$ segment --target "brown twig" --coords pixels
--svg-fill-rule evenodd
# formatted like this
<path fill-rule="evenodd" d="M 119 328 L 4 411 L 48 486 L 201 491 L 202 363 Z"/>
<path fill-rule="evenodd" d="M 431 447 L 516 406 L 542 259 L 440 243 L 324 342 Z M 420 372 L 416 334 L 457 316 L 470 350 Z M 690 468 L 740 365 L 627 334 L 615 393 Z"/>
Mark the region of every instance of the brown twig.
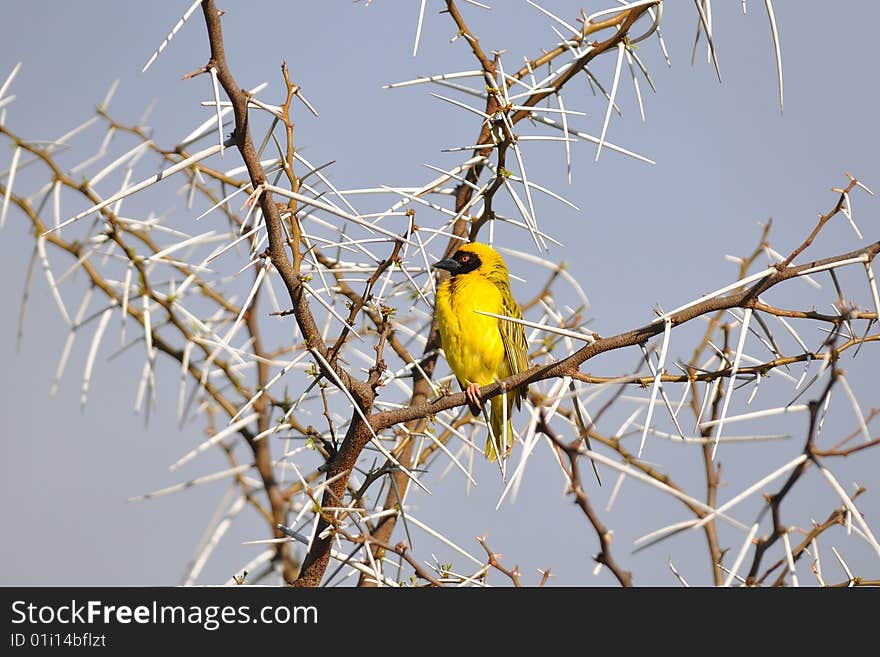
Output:
<path fill-rule="evenodd" d="M 757 538 L 755 542 L 755 553 L 746 580 L 746 585 L 754 585 L 757 581 L 757 577 L 763 556 L 770 547 L 788 531 L 786 526 L 782 523 L 780 515 L 780 507 L 782 502 L 809 466 L 811 459 L 815 458 L 814 445 L 819 423 L 819 411 L 837 381 L 836 362 L 836 357 L 832 357 L 830 362 L 831 374 L 828 382 L 819 397 L 809 402 L 809 424 L 803 452 L 808 458 L 799 465 L 792 471 L 779 491 L 767 498 L 768 507 L 771 513 L 773 528 L 770 534 L 766 537 Z"/>
<path fill-rule="evenodd" d="M 837 189 L 832 190 L 840 192 L 839 199 L 835 206 L 828 212 L 819 216 L 819 220 L 816 226 L 804 242 L 793 251 L 779 267 L 783 269 L 787 268 L 797 256 L 810 246 L 815 238 L 827 222 L 841 211 L 845 206 L 847 195 L 859 183 L 856 179 L 850 176 L 850 183 L 843 190 Z"/>
<path fill-rule="evenodd" d="M 477 540 L 486 552 L 489 566 L 496 569 L 510 579 L 515 588 L 520 588 L 522 585 L 520 579 L 521 574 L 517 564 L 512 570 L 507 568 L 500 563 L 499 558 L 504 555 L 493 552 L 487 544 L 485 536 L 477 537 Z"/>
<path fill-rule="evenodd" d="M 822 450 L 814 449 L 812 453 L 818 457 L 846 457 L 859 451 L 880 445 L 880 437 L 869 442 L 847 449 L 842 449 Z"/>
<path fill-rule="evenodd" d="M 800 544 L 792 548 L 792 557 L 795 564 L 805 552 L 814 539 L 819 536 L 831 527 L 843 524 L 847 511 L 845 505 L 843 505 L 832 512 L 823 523 L 815 525 L 806 535 Z M 762 576 L 755 582 L 760 585 L 773 571 L 787 564 L 786 558 L 782 558 L 768 568 Z M 777 587 L 783 585 L 788 571 L 784 569 L 771 586 Z M 864 492 L 865 488 L 859 488 L 852 496 L 853 501 Z"/>
<path fill-rule="evenodd" d="M 564 442 L 552 429 L 547 423 L 545 414 L 542 410 L 537 429 L 547 435 L 558 448 L 564 451 L 569 461 L 569 465 L 567 473 L 571 493 L 575 496 L 576 502 L 593 527 L 599 540 L 600 552 L 594 557 L 595 561 L 607 567 L 617 579 L 622 587 L 632 587 L 632 574 L 617 564 L 611 553 L 611 534 L 592 507 L 581 483 L 578 459 L 581 442 L 580 436 L 570 443 Z"/>

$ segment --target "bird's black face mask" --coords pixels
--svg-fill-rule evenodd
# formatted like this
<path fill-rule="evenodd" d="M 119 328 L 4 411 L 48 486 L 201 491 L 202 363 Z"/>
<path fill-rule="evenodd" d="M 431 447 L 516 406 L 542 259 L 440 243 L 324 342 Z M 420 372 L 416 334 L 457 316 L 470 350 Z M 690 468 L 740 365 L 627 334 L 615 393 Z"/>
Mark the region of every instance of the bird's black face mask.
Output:
<path fill-rule="evenodd" d="M 459 250 L 451 257 L 439 261 L 433 265 L 434 268 L 447 270 L 452 275 L 464 274 L 475 270 L 479 268 L 481 264 L 479 257 L 475 254 L 467 251 Z"/>

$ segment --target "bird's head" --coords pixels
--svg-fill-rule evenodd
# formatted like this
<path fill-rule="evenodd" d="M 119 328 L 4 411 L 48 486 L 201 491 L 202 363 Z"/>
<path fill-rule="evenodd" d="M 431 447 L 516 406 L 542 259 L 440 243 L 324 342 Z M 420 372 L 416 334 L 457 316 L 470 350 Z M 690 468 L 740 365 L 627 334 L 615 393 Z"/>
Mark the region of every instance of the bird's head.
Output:
<path fill-rule="evenodd" d="M 474 242 L 460 247 L 451 257 L 439 261 L 433 265 L 434 268 L 448 270 L 452 276 L 474 272 L 490 277 L 500 277 L 507 278 L 507 268 L 500 254 L 491 247 L 485 244 Z"/>

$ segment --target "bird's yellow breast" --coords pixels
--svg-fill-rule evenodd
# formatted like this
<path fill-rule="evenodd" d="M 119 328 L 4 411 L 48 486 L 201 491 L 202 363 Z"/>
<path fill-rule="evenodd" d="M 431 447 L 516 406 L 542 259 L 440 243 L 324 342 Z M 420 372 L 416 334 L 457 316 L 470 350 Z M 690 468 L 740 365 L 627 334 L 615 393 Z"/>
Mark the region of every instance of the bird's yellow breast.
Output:
<path fill-rule="evenodd" d="M 455 375 L 464 386 L 474 383 L 484 386 L 511 374 L 505 358 L 505 350 L 497 319 L 478 314 L 474 310 L 503 314 L 501 290 L 493 283 L 475 272 L 471 274 L 459 275 L 442 283 L 436 293 L 436 311 L 439 329 L 447 360 Z"/>

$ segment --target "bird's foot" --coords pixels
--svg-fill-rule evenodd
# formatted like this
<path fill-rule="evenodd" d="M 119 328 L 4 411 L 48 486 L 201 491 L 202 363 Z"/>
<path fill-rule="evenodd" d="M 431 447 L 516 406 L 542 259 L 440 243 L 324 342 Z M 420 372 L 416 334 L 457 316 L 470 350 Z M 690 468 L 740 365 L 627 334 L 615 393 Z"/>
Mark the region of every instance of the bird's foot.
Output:
<path fill-rule="evenodd" d="M 465 392 L 470 412 L 475 416 L 479 417 L 482 411 L 482 401 L 480 395 L 480 386 L 476 383 L 472 383 L 466 388 Z"/>

